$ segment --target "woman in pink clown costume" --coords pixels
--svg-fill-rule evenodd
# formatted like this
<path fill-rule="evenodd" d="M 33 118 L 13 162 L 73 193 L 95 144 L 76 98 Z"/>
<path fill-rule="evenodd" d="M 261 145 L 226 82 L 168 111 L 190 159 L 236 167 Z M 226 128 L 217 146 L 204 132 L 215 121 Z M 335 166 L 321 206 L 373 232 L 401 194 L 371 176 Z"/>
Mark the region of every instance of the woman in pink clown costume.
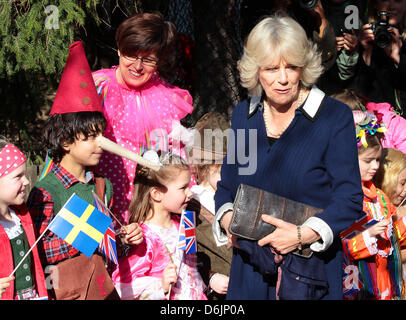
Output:
<path fill-rule="evenodd" d="M 145 149 L 166 150 L 172 149 L 172 142 L 169 136 L 174 126 L 178 126 L 181 119 L 193 111 L 192 98 L 188 91 L 170 85 L 160 77 L 174 71 L 176 30 L 173 24 L 164 20 L 162 15 L 158 13 L 145 13 L 132 16 L 123 21 L 116 32 L 116 41 L 118 49 L 119 65 L 108 69 L 98 70 L 92 74 L 99 94 L 103 101 L 103 109 L 108 125 L 103 135 L 122 146 L 141 155 Z M 105 152 L 102 157 L 96 171 L 109 178 L 113 185 L 114 191 L 114 198 L 113 211 L 123 223 L 128 221 L 128 209 L 133 193 L 133 184 L 137 164 L 119 156 Z"/>
<path fill-rule="evenodd" d="M 132 246 L 127 256 L 119 257 L 119 262 L 112 275 L 113 282 L 122 300 L 208 300 L 204 292 L 205 286 L 197 268 L 196 253 L 186 253 L 178 248 L 180 221 L 180 215 L 187 205 L 192 194 L 189 188 L 191 174 L 189 165 L 180 157 L 170 152 L 157 152 L 150 150 L 144 153 L 144 157 L 162 166 L 158 172 L 138 164 L 136 174 L 134 196 L 130 206 L 130 221 L 139 223 L 143 232 L 144 240 L 139 246 Z"/>

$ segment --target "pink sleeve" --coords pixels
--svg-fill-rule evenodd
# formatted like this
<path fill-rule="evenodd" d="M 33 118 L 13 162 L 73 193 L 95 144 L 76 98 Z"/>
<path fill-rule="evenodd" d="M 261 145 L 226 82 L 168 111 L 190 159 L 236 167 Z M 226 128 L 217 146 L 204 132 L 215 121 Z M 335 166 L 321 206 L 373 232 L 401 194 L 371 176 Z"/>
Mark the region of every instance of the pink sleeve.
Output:
<path fill-rule="evenodd" d="M 120 258 L 117 266 L 112 275 L 113 282 L 122 299 L 164 299 L 165 297 L 162 289 L 161 282 L 162 272 L 169 262 L 169 256 L 162 251 L 163 245 L 158 236 L 153 233 L 145 224 L 140 224 L 143 230 L 144 240 L 140 245 L 132 247 L 128 255 Z"/>
<path fill-rule="evenodd" d="M 388 128 L 390 132 L 391 147 L 396 149 L 406 154 L 406 119 L 394 113 L 393 114 L 388 124 Z"/>

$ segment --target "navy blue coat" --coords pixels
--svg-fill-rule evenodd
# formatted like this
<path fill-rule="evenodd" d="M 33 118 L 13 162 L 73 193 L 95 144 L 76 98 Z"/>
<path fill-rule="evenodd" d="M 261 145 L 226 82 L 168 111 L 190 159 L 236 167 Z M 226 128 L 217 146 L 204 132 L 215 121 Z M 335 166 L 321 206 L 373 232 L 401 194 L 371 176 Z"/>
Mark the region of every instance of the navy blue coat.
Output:
<path fill-rule="evenodd" d="M 342 249 L 339 233 L 351 225 L 361 214 L 363 196 L 358 161 L 358 156 L 352 112 L 348 106 L 330 97 L 325 97 L 321 105 L 312 105 L 308 100 L 295 111 L 295 117 L 288 128 L 277 141 L 270 145 L 266 133 L 261 102 L 254 106 L 247 101 L 239 103 L 233 112 L 231 124 L 233 137 L 229 137 L 228 152 L 221 169 L 221 180 L 218 184 L 215 196 L 216 212 L 224 206 L 233 203 L 238 186 L 242 183 L 263 189 L 287 198 L 324 209 L 317 217 L 321 219 L 330 227 L 334 237 L 334 242 L 327 250 L 316 255 L 324 264 L 328 285 L 328 292 L 322 298 L 327 299 L 342 299 Z M 275 299 L 276 276 L 265 274 L 251 263 L 249 253 L 234 248 L 227 299 Z M 252 242 L 250 246 L 258 246 L 256 242 Z M 270 248 L 261 248 L 262 251 Z"/>

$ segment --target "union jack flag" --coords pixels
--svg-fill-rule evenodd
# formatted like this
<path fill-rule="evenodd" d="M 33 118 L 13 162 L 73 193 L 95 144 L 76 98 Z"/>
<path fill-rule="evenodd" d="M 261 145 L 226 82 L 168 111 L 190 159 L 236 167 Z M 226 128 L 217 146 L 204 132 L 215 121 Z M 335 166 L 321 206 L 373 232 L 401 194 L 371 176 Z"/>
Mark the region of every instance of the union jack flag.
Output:
<path fill-rule="evenodd" d="M 111 223 L 106 232 L 99 246 L 99 251 L 106 257 L 111 261 L 117 265 L 118 261 L 116 245 L 115 235 L 113 223 Z M 93 192 L 94 201 L 97 209 L 107 216 L 109 216 L 108 209 L 98 196 Z"/>
<path fill-rule="evenodd" d="M 354 237 L 358 234 L 361 233 L 370 227 L 380 221 L 378 221 L 370 217 L 366 214 L 360 218 L 353 223 L 350 227 L 340 233 L 340 237 L 343 239 L 350 239 Z"/>
<path fill-rule="evenodd" d="M 179 231 L 178 250 L 185 250 L 186 254 L 190 253 L 194 253 L 197 251 L 196 236 L 195 215 L 195 211 L 183 211 L 182 213 Z"/>

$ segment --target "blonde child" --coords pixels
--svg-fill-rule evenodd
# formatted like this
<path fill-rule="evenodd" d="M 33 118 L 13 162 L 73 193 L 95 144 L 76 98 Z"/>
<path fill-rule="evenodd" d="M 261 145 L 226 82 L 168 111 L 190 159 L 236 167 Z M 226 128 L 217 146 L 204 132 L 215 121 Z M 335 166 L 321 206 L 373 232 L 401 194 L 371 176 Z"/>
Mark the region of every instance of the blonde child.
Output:
<path fill-rule="evenodd" d="M 389 148 L 384 150 L 385 156 L 384 154 L 383 160 L 379 169 L 373 180 L 377 187 L 381 188 L 388 196 L 392 204 L 397 207 L 402 204 L 401 208 L 398 208 L 397 214 L 404 212 L 400 209 L 406 208 L 405 203 L 403 201 L 406 196 L 406 154 L 396 149 Z M 406 216 L 406 213 L 402 214 Z"/>
<path fill-rule="evenodd" d="M 381 188 L 388 196 L 393 205 L 397 207 L 396 216 L 398 219 L 406 215 L 406 205 L 404 200 L 406 196 L 406 154 L 396 149 L 388 148 L 390 149 L 384 149 L 385 156 L 379 169 L 373 180 L 377 187 Z M 401 248 L 403 281 L 406 281 L 406 249 Z"/>
<path fill-rule="evenodd" d="M 403 218 L 395 221 L 394 216 L 396 209 L 387 196 L 383 191 L 375 187 L 372 180 L 380 165 L 382 154 L 382 147 L 380 141 L 383 128 L 373 113 L 361 111 L 353 111 L 356 128 L 358 144 L 359 165 L 364 196 L 363 211 L 371 218 L 379 221 L 378 223 L 352 238 L 343 240 L 344 249 L 357 267 L 362 285 L 356 299 L 388 300 L 399 298 L 403 292 L 404 288 L 401 273 L 401 264 L 398 246 L 406 244 L 405 238 L 406 232 L 405 219 Z"/>
<path fill-rule="evenodd" d="M 0 299 L 10 300 L 14 299 L 19 300 L 25 300 L 34 299 L 47 296 L 44 275 L 36 246 L 24 260 L 15 272 L 13 276 L 9 277 L 10 275 L 35 242 L 35 236 L 30 215 L 24 202 L 25 190 L 29 183 L 25 175 L 26 171 L 26 159 L 23 153 L 13 145 L 0 138 Z"/>
<path fill-rule="evenodd" d="M 128 255 L 119 259 L 119 263 L 112 275 L 113 282 L 122 299 L 177 300 L 203 300 L 207 299 L 204 293 L 205 286 L 196 267 L 196 257 L 194 253 L 186 254 L 177 249 L 179 234 L 180 215 L 187 205 L 191 195 L 189 187 L 190 179 L 190 169 L 188 164 L 181 158 L 171 153 L 157 152 L 150 150 L 145 153 L 144 157 L 162 166 L 159 171 L 155 171 L 138 164 L 134 181 L 134 195 L 129 208 L 130 214 L 130 223 L 138 223 L 142 229 L 144 240 L 140 245 L 131 248 Z"/>

